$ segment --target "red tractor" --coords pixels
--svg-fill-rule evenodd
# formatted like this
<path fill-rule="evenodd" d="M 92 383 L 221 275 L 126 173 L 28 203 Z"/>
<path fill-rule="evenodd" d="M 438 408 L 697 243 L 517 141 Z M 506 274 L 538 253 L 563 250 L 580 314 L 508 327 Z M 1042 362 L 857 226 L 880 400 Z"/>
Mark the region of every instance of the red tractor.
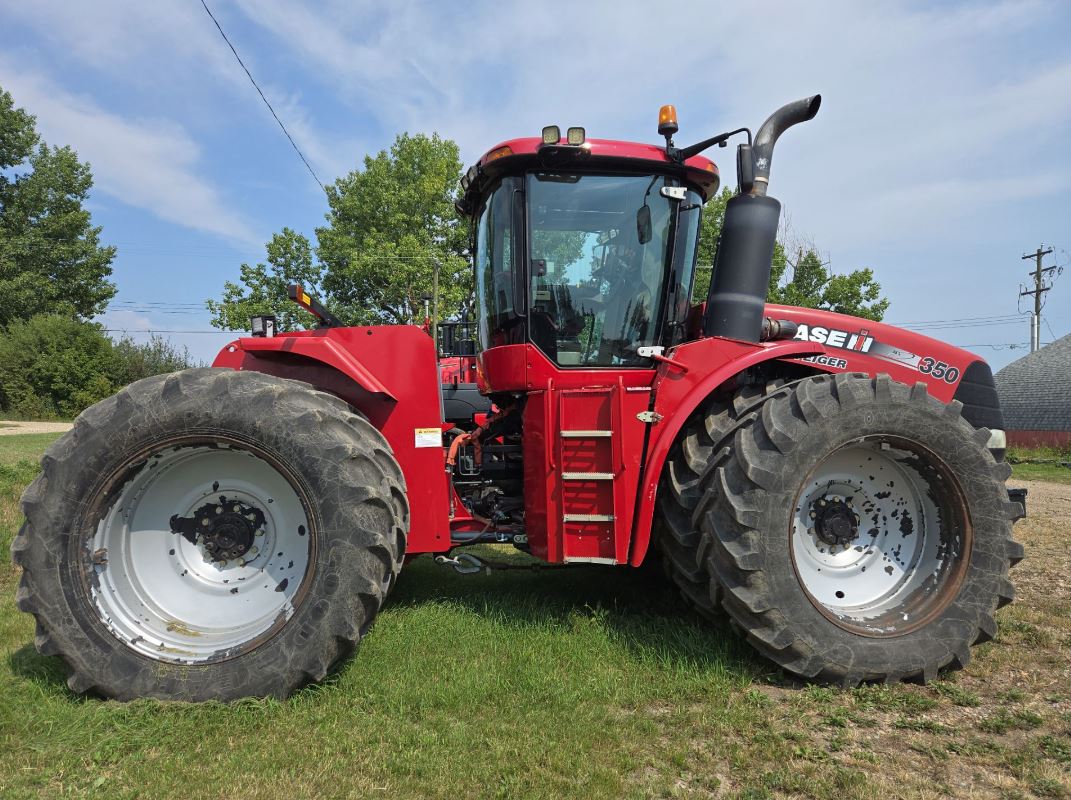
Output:
<path fill-rule="evenodd" d="M 454 548 L 487 542 L 516 547 L 547 563 L 636 567 L 656 558 L 700 615 L 725 614 L 765 657 L 803 679 L 841 683 L 932 679 L 941 668 L 966 665 L 972 645 L 996 634 L 995 611 L 1014 597 L 1007 573 L 1024 553 L 1011 531 L 1024 506 L 1008 497 L 1001 414 L 989 366 L 972 354 L 908 331 L 830 312 L 765 304 L 780 207 L 766 192 L 775 142 L 787 128 L 818 113 L 817 95 L 778 109 L 753 136 L 745 128 L 678 149 L 673 107 L 659 116 L 665 146 L 586 138 L 581 127 L 508 141 L 489 150 L 463 177 L 458 208 L 472 223 L 475 293 L 474 335 L 443 334 L 444 364 L 432 336 L 417 326 L 344 327 L 298 286 L 292 296 L 323 322 L 319 329 L 276 334 L 266 319 L 222 350 L 212 366 L 141 380 L 85 411 L 43 457 L 43 471 L 22 497 L 26 521 L 12 548 L 23 571 L 17 605 L 37 618 L 36 649 L 67 661 L 70 688 L 118 698 L 229 699 L 249 695 L 281 697 L 324 675 L 365 636 L 407 560 L 426 553 L 464 570 L 480 560 Z M 728 203 L 707 302 L 691 305 L 701 207 L 719 188 L 719 170 L 700 152 L 746 134 L 737 151 L 739 192 Z"/>

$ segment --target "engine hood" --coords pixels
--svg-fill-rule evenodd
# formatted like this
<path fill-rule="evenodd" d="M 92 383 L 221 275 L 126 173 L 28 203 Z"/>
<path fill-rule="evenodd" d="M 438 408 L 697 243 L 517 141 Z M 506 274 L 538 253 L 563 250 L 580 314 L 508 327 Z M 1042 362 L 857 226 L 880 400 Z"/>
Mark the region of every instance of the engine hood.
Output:
<path fill-rule="evenodd" d="M 823 345 L 825 354 L 803 359 L 831 371 L 888 373 L 895 379 L 910 385 L 920 381 L 928 385 L 930 393 L 946 402 L 953 399 L 957 387 L 970 367 L 977 362 L 985 363 L 975 354 L 921 334 L 883 323 L 823 310 L 768 304 L 766 308 L 766 316 L 790 320 L 800 325 L 794 338 Z"/>

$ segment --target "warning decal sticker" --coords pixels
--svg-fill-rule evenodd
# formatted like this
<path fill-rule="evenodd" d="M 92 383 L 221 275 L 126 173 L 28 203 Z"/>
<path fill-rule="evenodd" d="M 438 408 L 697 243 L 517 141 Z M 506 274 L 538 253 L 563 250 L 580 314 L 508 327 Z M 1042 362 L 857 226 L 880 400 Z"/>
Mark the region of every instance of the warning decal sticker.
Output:
<path fill-rule="evenodd" d="M 415 435 L 415 448 L 442 447 L 442 441 L 441 428 L 437 427 L 419 427 L 414 429 Z"/>

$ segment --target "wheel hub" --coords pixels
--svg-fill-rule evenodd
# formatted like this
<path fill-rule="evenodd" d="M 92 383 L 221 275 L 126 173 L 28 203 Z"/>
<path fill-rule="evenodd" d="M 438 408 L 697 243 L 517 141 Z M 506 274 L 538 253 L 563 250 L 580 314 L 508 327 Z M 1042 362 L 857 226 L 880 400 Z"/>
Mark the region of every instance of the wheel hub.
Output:
<path fill-rule="evenodd" d="M 827 496 L 817 500 L 812 506 L 811 516 L 814 520 L 814 530 L 819 539 L 830 545 L 847 545 L 859 536 L 859 516 L 844 498 L 832 496 Z"/>
<path fill-rule="evenodd" d="M 172 531 L 181 535 L 193 544 L 200 543 L 211 561 L 221 563 L 242 558 L 251 550 L 258 531 L 264 526 L 265 514 L 258 508 L 228 499 L 221 494 L 216 502 L 209 502 L 200 507 L 189 517 L 173 516 L 170 521 Z"/>
<path fill-rule="evenodd" d="M 151 659 L 168 663 L 204 664 L 233 658 L 265 641 L 263 637 L 290 619 L 312 573 L 315 539 L 303 498 L 295 489 L 289 473 L 257 452 L 216 438 L 157 446 L 133 476 L 117 473 L 123 485 L 111 487 L 89 550 L 93 554 L 90 593 L 102 623 L 130 648 Z"/>
<path fill-rule="evenodd" d="M 797 497 L 792 530 L 792 562 L 801 585 L 817 608 L 837 625 L 867 636 L 896 636 L 918 625 L 936 604 L 934 588 L 961 563 L 963 518 L 943 503 L 953 483 L 936 471 L 941 463 L 921 447 L 886 436 L 866 437 L 838 448 L 815 465 Z"/>

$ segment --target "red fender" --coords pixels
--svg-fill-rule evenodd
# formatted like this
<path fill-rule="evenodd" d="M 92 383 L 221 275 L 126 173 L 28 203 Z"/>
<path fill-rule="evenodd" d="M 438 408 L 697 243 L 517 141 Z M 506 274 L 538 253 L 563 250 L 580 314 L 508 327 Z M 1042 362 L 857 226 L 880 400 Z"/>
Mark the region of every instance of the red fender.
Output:
<path fill-rule="evenodd" d="M 679 432 L 689 417 L 709 395 L 745 370 L 758 364 L 776 359 L 804 357 L 824 353 L 822 345 L 809 342 L 788 340 L 757 344 L 719 338 L 707 338 L 679 345 L 670 352 L 660 365 L 654 384 L 654 412 L 661 417 L 652 427 L 633 527 L 630 563 L 636 567 L 642 563 L 649 545 L 658 484 L 665 461 Z"/>
<path fill-rule="evenodd" d="M 256 371 L 302 381 L 340 397 L 364 413 L 389 442 L 405 479 L 410 505 L 410 528 L 406 553 L 441 552 L 450 549 L 448 481 L 441 437 L 442 424 L 439 377 L 435 342 L 416 326 L 374 326 L 346 328 L 330 328 L 290 333 L 272 337 L 241 338 L 223 347 L 212 365 L 216 367 Z"/>

